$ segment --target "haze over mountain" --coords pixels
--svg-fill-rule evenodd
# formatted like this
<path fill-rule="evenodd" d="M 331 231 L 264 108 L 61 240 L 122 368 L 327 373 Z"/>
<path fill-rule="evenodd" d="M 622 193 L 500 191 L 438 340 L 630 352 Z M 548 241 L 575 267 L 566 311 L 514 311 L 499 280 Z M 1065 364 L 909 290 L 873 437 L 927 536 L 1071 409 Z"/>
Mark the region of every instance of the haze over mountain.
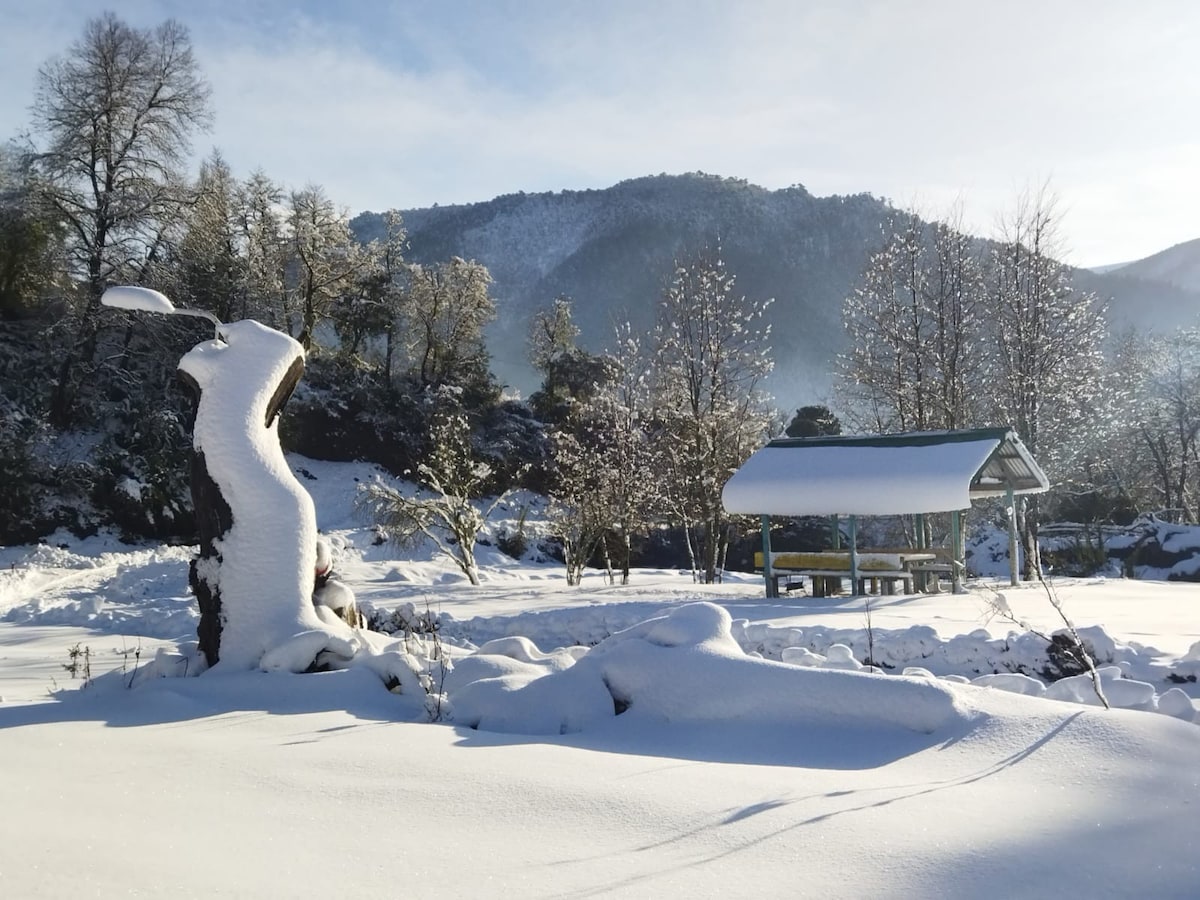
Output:
<path fill-rule="evenodd" d="M 1194 292 L 1200 291 L 1200 238 L 1181 243 L 1141 260 L 1119 266 L 1115 270 L 1125 277 L 1131 277 L 1170 284 Z"/>
<path fill-rule="evenodd" d="M 739 293 L 758 299 L 775 298 L 767 314 L 777 369 L 766 385 L 783 407 L 826 398 L 837 352 L 846 344 L 841 323 L 842 301 L 855 285 L 871 251 L 881 244 L 887 220 L 897 212 L 888 202 L 866 194 L 817 198 L 800 185 L 773 191 L 736 179 L 696 173 L 638 178 L 601 190 L 505 195 L 486 202 L 402 211 L 410 239 L 409 259 L 427 264 L 456 255 L 483 262 L 491 272 L 500 315 L 489 334 L 494 369 L 500 381 L 528 395 L 539 383 L 526 358 L 528 324 L 533 313 L 564 293 L 572 298 L 583 345 L 595 351 L 609 346 L 614 324 L 627 319 L 644 332 L 652 327 L 656 303 L 673 272 L 674 261 L 718 241 Z M 1076 286 L 1111 299 L 1111 320 L 1158 328 L 1190 323 L 1200 310 L 1200 241 L 1193 242 L 1192 266 L 1148 265 L 1180 247 L 1107 273 L 1076 270 Z M 351 223 L 360 240 L 382 235 L 382 215 L 367 211 Z"/>

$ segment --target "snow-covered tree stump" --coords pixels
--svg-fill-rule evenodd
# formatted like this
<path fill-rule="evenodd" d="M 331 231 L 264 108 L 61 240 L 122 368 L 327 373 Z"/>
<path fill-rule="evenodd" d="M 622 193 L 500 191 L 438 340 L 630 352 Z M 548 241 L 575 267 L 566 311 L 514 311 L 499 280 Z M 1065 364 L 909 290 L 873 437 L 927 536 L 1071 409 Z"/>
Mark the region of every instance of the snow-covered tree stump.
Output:
<path fill-rule="evenodd" d="M 199 344 L 180 360 L 179 375 L 197 396 L 193 443 L 192 490 L 200 539 L 200 555 L 193 563 L 190 580 L 200 606 L 199 645 L 210 666 L 308 671 L 326 660 L 351 660 L 360 644 L 353 629 L 333 615 L 321 616 L 313 603 L 314 569 L 317 559 L 317 530 L 314 503 L 287 466 L 278 437 L 278 416 L 304 371 L 304 350 L 295 339 L 249 319 L 219 327 L 219 339 Z"/>

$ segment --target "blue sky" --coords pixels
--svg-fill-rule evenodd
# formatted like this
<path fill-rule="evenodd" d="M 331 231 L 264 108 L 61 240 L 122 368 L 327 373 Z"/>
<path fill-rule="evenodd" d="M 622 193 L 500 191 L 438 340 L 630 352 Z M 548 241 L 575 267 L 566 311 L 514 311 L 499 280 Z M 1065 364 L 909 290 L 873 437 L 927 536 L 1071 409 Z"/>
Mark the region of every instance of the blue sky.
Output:
<path fill-rule="evenodd" d="M 25 129 L 38 66 L 79 37 L 85 20 L 107 8 L 137 26 L 173 17 L 190 27 L 197 55 L 214 89 L 215 128 L 195 142 L 199 154 L 218 146 L 240 176 L 258 167 L 292 187 L 315 181 L 352 211 L 485 200 L 502 193 L 603 187 L 637 175 L 701 170 L 777 188 L 799 183 L 818 194 L 870 192 L 938 218 L 958 200 L 969 228 L 989 234 L 1023 188 L 1049 179 L 1060 199 L 1067 257 L 1081 266 L 1134 259 L 1200 235 L 1200 63 L 1200 4 L 1184 0 L 1010 0 L 985 4 L 952 0 L 808 2 L 681 0 L 320 2 L 136 0 L 106 3 L 83 0 L 0 1 L 0 139 Z"/>

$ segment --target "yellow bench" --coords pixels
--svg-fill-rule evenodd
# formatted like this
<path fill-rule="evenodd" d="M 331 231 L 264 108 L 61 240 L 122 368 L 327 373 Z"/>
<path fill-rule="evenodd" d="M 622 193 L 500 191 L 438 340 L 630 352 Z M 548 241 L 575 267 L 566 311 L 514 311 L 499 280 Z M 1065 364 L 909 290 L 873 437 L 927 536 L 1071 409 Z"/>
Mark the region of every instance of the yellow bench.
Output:
<path fill-rule="evenodd" d="M 771 552 L 771 573 L 775 581 L 775 595 L 779 592 L 780 579 L 804 575 L 811 580 L 813 597 L 824 597 L 841 590 L 841 579 L 851 575 L 849 551 Z M 913 574 L 908 568 L 908 562 L 933 560 L 933 554 L 917 552 L 904 554 L 867 551 L 857 554 L 858 594 L 866 594 L 866 581 L 871 580 L 872 593 L 894 593 L 897 581 L 903 583 L 906 594 L 912 592 Z M 764 558 L 762 551 L 754 553 L 756 570 L 762 571 Z M 785 584 L 784 590 L 793 590 L 795 585 Z"/>

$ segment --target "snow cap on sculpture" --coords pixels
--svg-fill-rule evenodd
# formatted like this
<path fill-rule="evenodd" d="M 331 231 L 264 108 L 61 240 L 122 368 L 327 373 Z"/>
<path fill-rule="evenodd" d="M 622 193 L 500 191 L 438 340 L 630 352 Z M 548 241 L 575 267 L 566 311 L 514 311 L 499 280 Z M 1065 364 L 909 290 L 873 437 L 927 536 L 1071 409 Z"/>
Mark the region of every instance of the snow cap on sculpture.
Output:
<path fill-rule="evenodd" d="M 315 510 L 311 497 L 295 479 L 280 447 L 274 415 L 298 378 L 304 362 L 304 348 L 290 336 L 250 320 L 219 326 L 220 340 L 202 342 L 182 358 L 178 367 L 201 389 L 194 430 L 194 447 L 231 510 L 233 525 L 220 539 L 219 587 L 221 598 L 220 666 L 231 668 L 252 668 L 261 664 L 266 654 L 305 632 L 325 632 L 332 638 L 349 639 L 354 632 L 346 626 L 321 620 L 312 603 L 318 541 Z"/>

